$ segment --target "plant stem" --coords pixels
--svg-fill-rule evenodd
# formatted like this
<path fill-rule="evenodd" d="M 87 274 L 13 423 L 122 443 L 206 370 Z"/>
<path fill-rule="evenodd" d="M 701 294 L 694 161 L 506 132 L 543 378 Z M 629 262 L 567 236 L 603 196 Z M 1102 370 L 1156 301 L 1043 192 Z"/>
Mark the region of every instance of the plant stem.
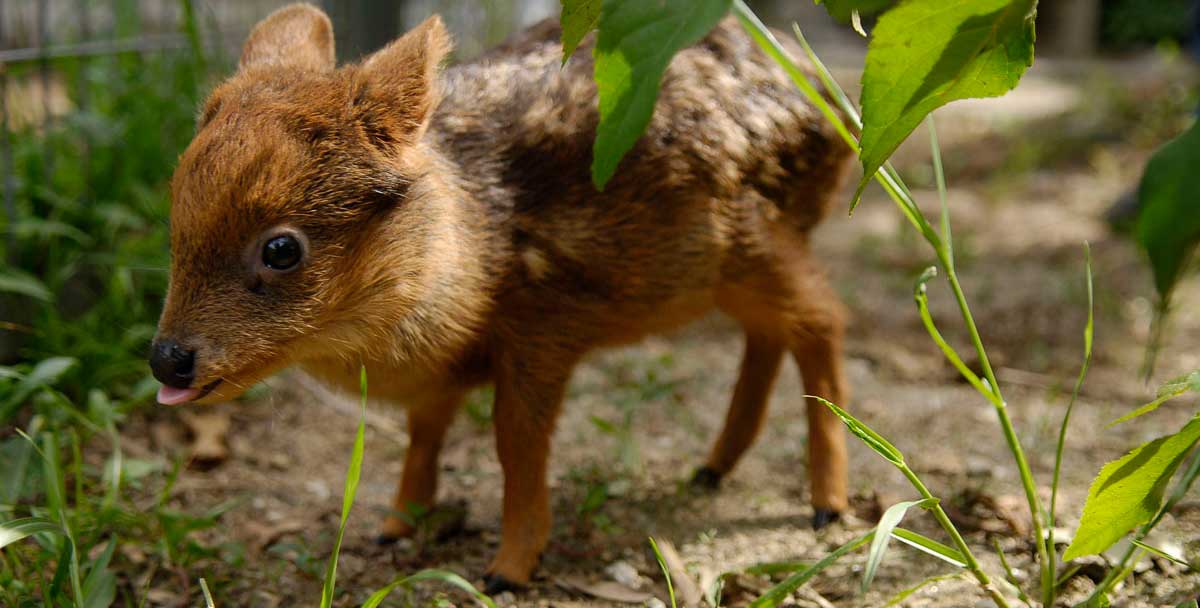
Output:
<path fill-rule="evenodd" d="M 977 354 L 986 380 L 991 391 L 989 395 L 1001 426 L 1006 443 L 1016 462 L 1031 515 L 1035 544 L 1037 548 L 1043 581 L 1053 581 L 1053 572 L 1046 570 L 1051 564 L 1043 537 L 1042 509 L 1031 470 L 1004 400 L 981 338 L 955 270 L 945 248 L 939 248 L 937 254 L 942 265 L 961 312 L 963 320 Z"/>
<path fill-rule="evenodd" d="M 935 251 L 939 263 L 945 272 L 988 384 L 986 392 L 980 391 L 992 403 L 1000 422 L 1006 443 L 1016 462 L 1031 515 L 1043 580 L 1047 577 L 1048 558 L 1043 536 L 1042 510 L 1032 472 L 1016 432 L 977 327 L 957 275 L 949 247 L 920 211 L 908 190 L 894 169 L 886 166 L 874 176 L 910 223 L 918 230 Z M 855 150 L 860 149 L 857 141 L 837 114 L 829 111 L 828 101 L 819 94 L 771 33 L 745 4 L 742 0 L 734 0 L 734 10 L 746 28 L 764 50 L 784 67 L 802 92 L 832 123 L 844 140 Z M 855 124 L 862 124 L 859 114 L 842 91 L 831 91 L 830 95 L 841 105 L 841 110 Z M 993 593 L 998 605 L 1008 605 L 990 583 L 986 588 Z M 837 83 L 823 73 L 822 80 L 836 88 Z M 950 532 L 953 526 L 946 517 L 944 524 Z M 963 541 L 955 530 L 951 535 L 959 542 Z"/>
<path fill-rule="evenodd" d="M 1010 608 L 1007 600 L 999 591 L 982 568 L 959 532 L 940 505 L 940 501 L 932 494 L 917 475 L 903 461 L 898 467 L 922 497 L 930 501 L 933 505 L 930 509 L 937 521 L 950 537 L 955 546 L 963 556 L 967 568 L 976 579 L 980 586 L 991 598 L 996 605 L 1002 608 Z"/>

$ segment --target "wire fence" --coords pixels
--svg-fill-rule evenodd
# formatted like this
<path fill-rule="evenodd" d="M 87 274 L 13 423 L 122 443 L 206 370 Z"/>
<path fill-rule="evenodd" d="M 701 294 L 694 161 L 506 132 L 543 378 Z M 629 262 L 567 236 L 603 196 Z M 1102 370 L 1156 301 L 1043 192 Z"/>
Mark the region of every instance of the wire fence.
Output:
<path fill-rule="evenodd" d="M 4 215 L 10 230 L 16 219 L 16 198 L 20 185 L 14 168 L 13 141 L 15 129 L 50 132 L 60 118 L 74 112 L 87 113 L 96 89 L 108 85 L 102 81 L 89 82 L 85 75 L 88 64 L 126 56 L 145 57 L 202 48 L 205 55 L 215 58 L 210 67 L 219 70 L 231 63 L 250 28 L 260 19 L 290 0 L 0 0 L 0 178 Z M 458 56 L 471 56 L 508 35 L 511 31 L 557 11 L 558 0 L 324 0 L 323 7 L 334 19 L 341 59 L 354 59 L 383 44 L 433 12 L 441 12 L 452 30 L 459 35 Z M 50 146 L 45 146 L 43 175 L 53 175 L 54 163 Z M 89 146 L 84 133 L 82 146 Z M 74 69 L 60 69 L 70 63 Z"/>

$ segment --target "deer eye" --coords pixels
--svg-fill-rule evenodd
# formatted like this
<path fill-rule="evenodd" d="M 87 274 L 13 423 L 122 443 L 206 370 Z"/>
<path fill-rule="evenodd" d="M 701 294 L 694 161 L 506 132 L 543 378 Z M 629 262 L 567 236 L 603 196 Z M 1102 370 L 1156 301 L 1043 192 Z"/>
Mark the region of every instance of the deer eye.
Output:
<path fill-rule="evenodd" d="M 302 247 L 298 240 L 290 235 L 281 235 L 270 239 L 263 245 L 262 258 L 263 264 L 267 267 L 274 270 L 287 270 L 295 266 L 300 260 L 302 256 Z"/>

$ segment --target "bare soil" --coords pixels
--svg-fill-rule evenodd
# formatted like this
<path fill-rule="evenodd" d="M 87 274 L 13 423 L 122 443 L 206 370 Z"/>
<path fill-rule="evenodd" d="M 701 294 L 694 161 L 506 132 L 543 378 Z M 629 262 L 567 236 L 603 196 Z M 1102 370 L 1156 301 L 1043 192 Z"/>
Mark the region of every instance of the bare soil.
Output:
<path fill-rule="evenodd" d="M 872 526 L 882 508 L 915 495 L 902 476 L 868 448 L 851 441 L 853 515 L 817 533 L 809 527 L 803 390 L 791 365 L 775 388 L 769 422 L 755 446 L 717 494 L 696 494 L 683 483 L 706 454 L 723 417 L 741 351 L 740 335 L 731 321 L 715 316 L 672 336 L 593 356 L 576 374 L 555 440 L 551 472 L 556 523 L 553 539 L 531 589 L 500 601 L 521 606 L 606 606 L 614 603 L 569 588 L 567 581 L 605 581 L 618 561 L 633 567 L 647 591 L 667 602 L 661 571 L 647 550 L 647 535 L 674 543 L 694 580 L 705 586 L 719 574 L 766 562 L 816 559 Z M 1072 419 L 1065 456 L 1060 527 L 1069 532 L 1076 525 L 1089 482 L 1101 465 L 1143 441 L 1178 429 L 1195 411 L 1195 399 L 1172 402 L 1153 415 L 1109 429 L 1105 424 L 1152 397 L 1155 383 L 1200 366 L 1200 281 L 1191 278 L 1179 291 L 1169 339 L 1150 385 L 1139 378 L 1154 296 L 1150 276 L 1135 247 L 1103 221 L 1107 206 L 1135 184 L 1149 150 L 1125 140 L 1090 142 L 1068 158 L 1017 169 L 1012 161 L 1024 139 L 1052 139 L 1040 118 L 984 128 L 991 134 L 960 137 L 994 115 L 987 109 L 954 115 L 939 124 L 947 150 L 960 273 L 1044 496 L 1048 496 L 1057 431 L 1080 363 L 1086 306 L 1083 241 L 1091 242 L 1096 288 L 1096 349 L 1092 369 Z M 836 213 L 819 231 L 815 246 L 852 314 L 846 363 L 854 396 L 847 408 L 894 442 L 950 510 L 990 573 L 1002 573 L 992 542 L 1001 545 L 1027 589 L 1036 576 L 1019 481 L 992 409 L 948 366 L 921 326 L 911 299 L 914 279 L 934 259 L 887 199 L 875 192 L 851 218 Z M 211 470 L 184 469 L 171 494 L 170 505 L 193 512 L 236 501 L 199 540 L 225 554 L 189 571 L 204 574 L 222 606 L 314 606 L 321 591 L 320 574 L 336 533 L 342 486 L 358 416 L 354 396 L 333 396 L 290 374 L 270 382 L 274 390 L 257 401 L 221 406 L 234 422 L 227 437 L 232 456 Z M 371 543 L 399 475 L 406 444 L 402 411 L 372 402 L 363 476 L 338 571 L 339 606 L 359 605 L 369 593 L 399 575 L 431 567 L 450 569 L 477 583 L 497 544 L 502 479 L 482 393 L 452 431 L 444 455 L 441 501 L 466 512 L 461 530 L 382 548 Z M 819 576 L 791 599 L 794 606 L 875 606 L 926 577 L 951 572 L 950 565 L 895 543 L 869 593 L 859 591 L 865 551 L 856 552 Z M 1120 606 L 1172 606 L 1197 594 L 1200 578 L 1162 560 L 1148 560 L 1114 598 Z M 179 449 L 168 436 L 184 427 L 175 412 L 159 409 L 125 427 L 126 440 L 153 452 Z M 913 593 L 901 606 L 983 606 L 989 603 L 968 578 L 953 578 Z M 1163 522 L 1156 541 L 1184 548 L 1192 560 L 1200 550 L 1200 503 L 1193 496 Z M 936 280 L 929 295 L 941 330 L 967 355 L 965 336 L 949 291 Z M 161 572 L 151 578 L 153 604 L 198 605 L 198 592 L 178 593 L 187 581 Z M 740 574 L 727 579 L 725 605 L 742 605 L 772 584 L 769 576 Z M 465 594 L 425 582 L 410 599 L 418 606 L 439 600 L 468 605 Z M 1080 600 L 1093 586 L 1094 569 L 1086 568 L 1066 584 L 1069 599 Z M 927 514 L 912 512 L 904 524 L 938 539 L 943 537 Z M 909 151 L 908 172 L 921 184 L 921 153 Z M 1070 113 L 1095 100 L 1074 85 Z M 937 195 L 926 186 L 916 194 L 935 213 Z"/>

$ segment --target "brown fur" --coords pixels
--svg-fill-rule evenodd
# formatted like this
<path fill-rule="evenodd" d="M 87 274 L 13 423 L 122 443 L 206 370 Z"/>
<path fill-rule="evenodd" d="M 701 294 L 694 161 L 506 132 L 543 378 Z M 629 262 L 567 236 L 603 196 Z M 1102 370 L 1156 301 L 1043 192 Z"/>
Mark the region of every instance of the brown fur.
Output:
<path fill-rule="evenodd" d="M 496 443 L 505 477 L 502 543 L 489 572 L 516 583 L 527 582 L 551 530 L 546 471 L 550 437 L 573 367 L 587 352 L 679 326 L 717 307 L 739 320 L 746 330 L 746 353 L 725 427 L 706 464 L 716 474 L 731 470 L 758 432 L 783 352 L 790 352 L 801 367 L 807 391 L 843 404 L 846 396 L 840 364 L 842 310 L 809 252 L 808 233 L 825 214 L 845 172 L 850 152 L 771 60 L 730 19 L 673 60 L 651 123 L 604 192 L 596 192 L 588 176 L 598 111 L 588 44 L 561 69 L 557 25 L 541 24 L 476 62 L 438 71 L 451 43 L 436 15 L 360 64 L 335 67 L 329 20 L 316 8 L 295 4 L 268 17 L 250 34 L 238 72 L 213 91 L 173 181 L 171 284 L 159 332 L 196 351 L 196 387 L 221 381 L 200 403 L 228 400 L 271 373 L 293 364 L 354 391 L 359 365 L 366 365 L 372 394 L 408 406 L 412 441 L 396 501 L 397 510 L 434 503 L 439 448 L 466 389 L 494 382 Z M 819 405 L 809 404 L 809 456 L 814 506 L 839 512 L 846 507 L 845 450 L 840 423 Z M 306 244 L 304 261 L 291 272 L 270 271 L 259 260 L 263 241 L 283 228 L 300 232 Z M 391 537 L 413 532 L 400 517 L 384 524 Z"/>

